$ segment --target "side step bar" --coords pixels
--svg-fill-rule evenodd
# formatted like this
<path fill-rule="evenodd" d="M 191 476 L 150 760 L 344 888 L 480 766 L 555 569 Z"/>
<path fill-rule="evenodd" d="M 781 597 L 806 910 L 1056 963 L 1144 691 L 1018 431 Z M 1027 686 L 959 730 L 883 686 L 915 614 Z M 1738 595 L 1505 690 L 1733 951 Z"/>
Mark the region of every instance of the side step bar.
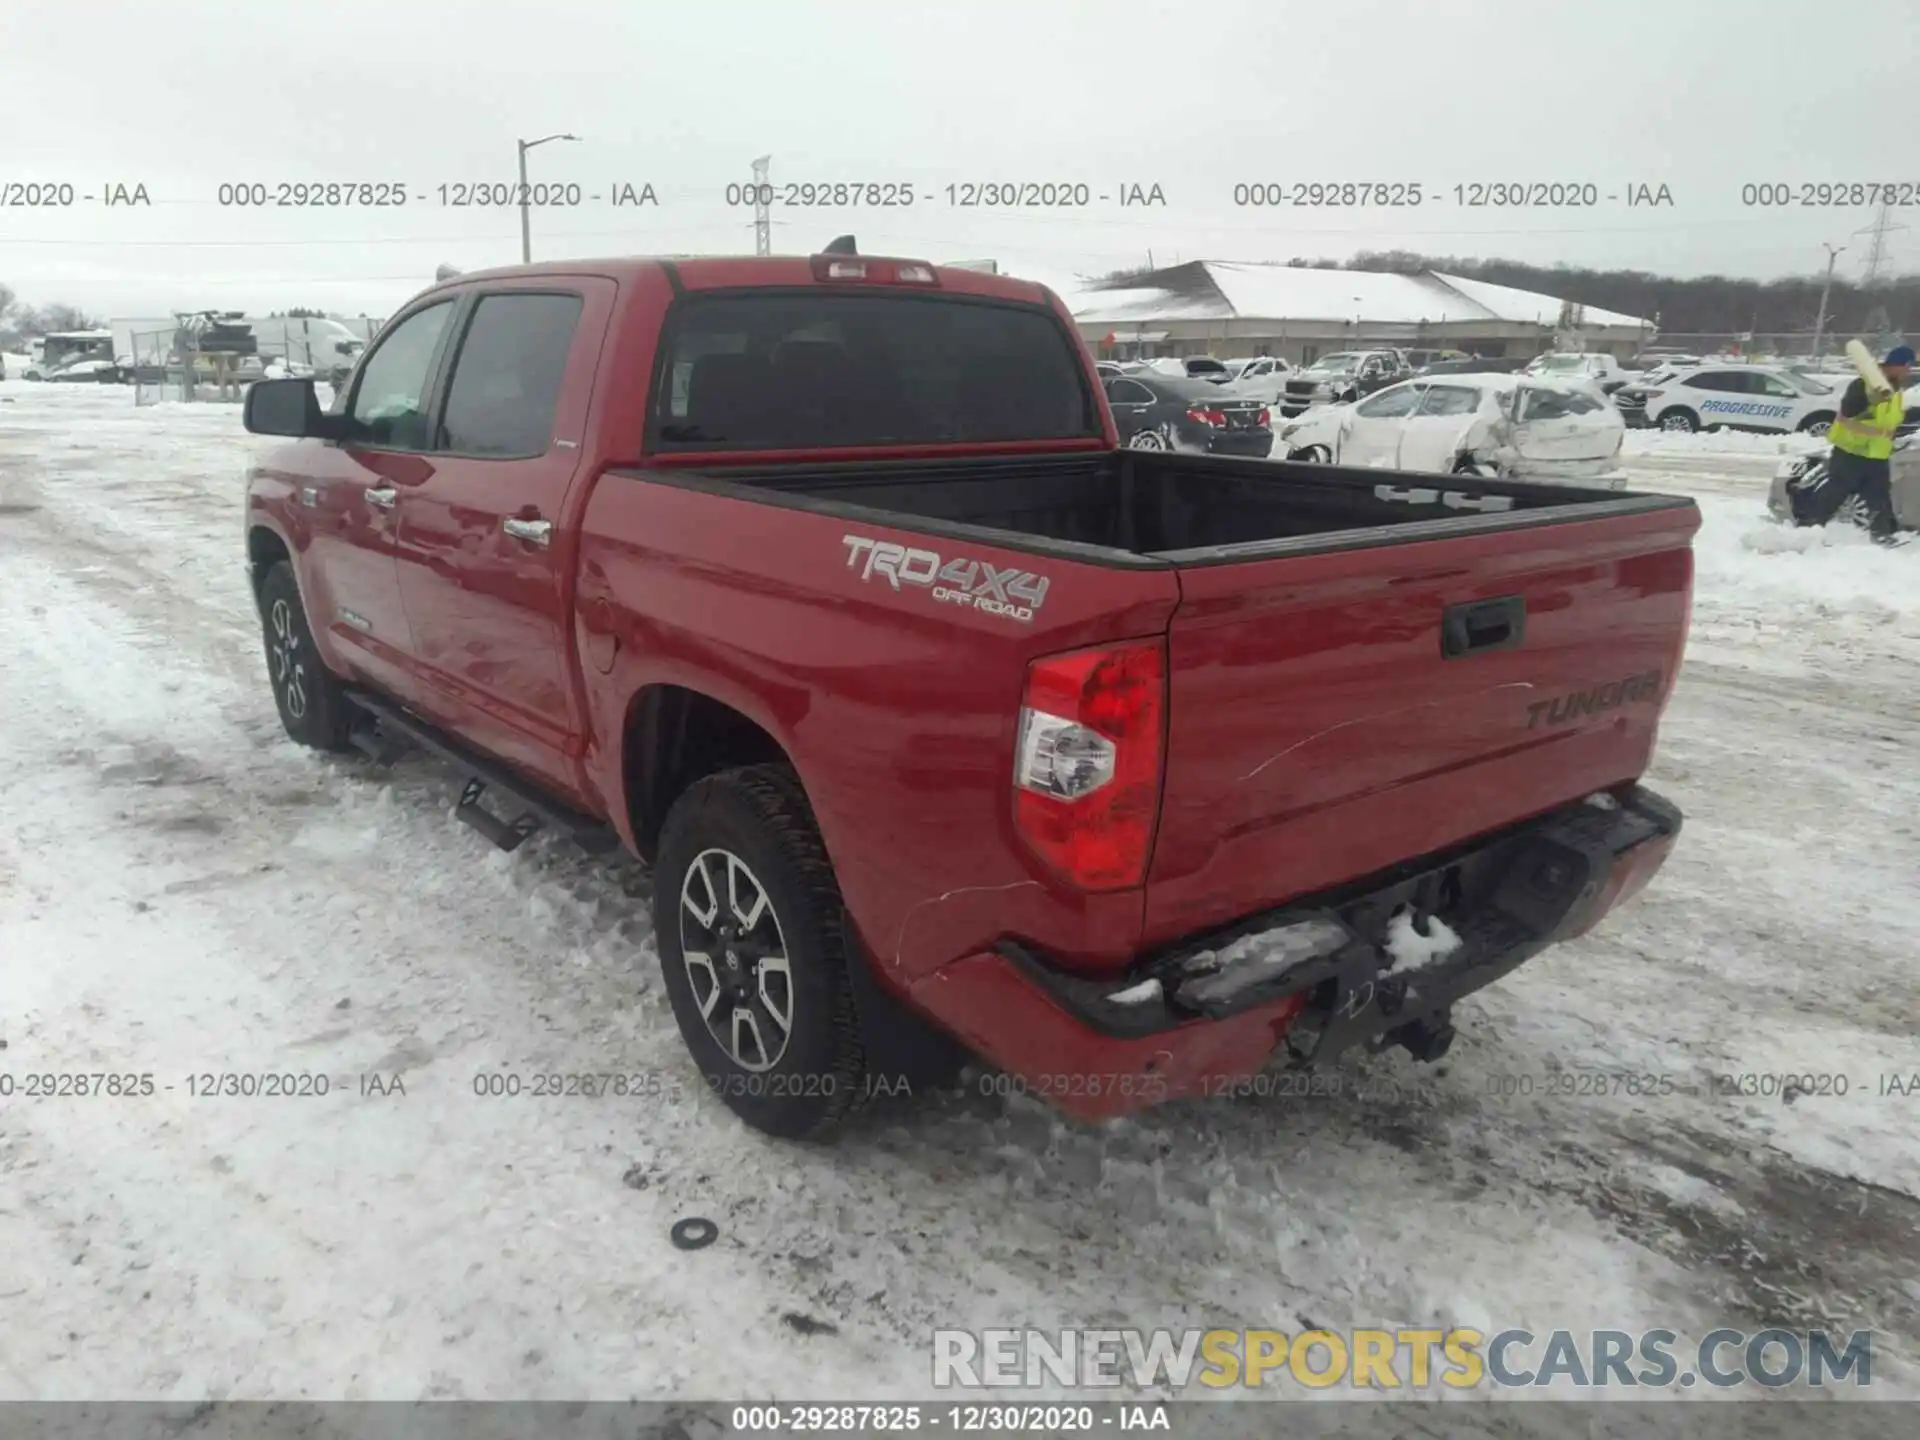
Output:
<path fill-rule="evenodd" d="M 513 851 L 546 824 L 563 833 L 590 854 L 605 854 L 619 845 L 615 829 L 542 792 L 508 769 L 380 696 L 361 690 L 348 690 L 347 698 L 375 727 L 354 726 L 352 742 L 381 764 L 391 763 L 404 747 L 396 735 L 442 757 L 461 771 L 466 780 L 454 814 L 504 851 Z M 519 806 L 517 818 L 506 821 L 479 803 L 489 787 L 500 792 Z"/>

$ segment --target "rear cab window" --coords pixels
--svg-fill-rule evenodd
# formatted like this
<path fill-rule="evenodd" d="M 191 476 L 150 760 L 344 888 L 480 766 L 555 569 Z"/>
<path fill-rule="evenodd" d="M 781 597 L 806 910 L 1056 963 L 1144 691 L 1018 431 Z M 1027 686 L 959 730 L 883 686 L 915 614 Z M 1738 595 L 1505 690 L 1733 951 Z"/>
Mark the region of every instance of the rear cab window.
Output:
<path fill-rule="evenodd" d="M 651 450 L 666 453 L 718 450 L 888 446 L 1101 437 L 1101 419 L 1074 342 L 1050 309 L 972 298 L 849 292 L 825 289 L 695 292 L 676 301 L 667 321 L 650 410 Z"/>

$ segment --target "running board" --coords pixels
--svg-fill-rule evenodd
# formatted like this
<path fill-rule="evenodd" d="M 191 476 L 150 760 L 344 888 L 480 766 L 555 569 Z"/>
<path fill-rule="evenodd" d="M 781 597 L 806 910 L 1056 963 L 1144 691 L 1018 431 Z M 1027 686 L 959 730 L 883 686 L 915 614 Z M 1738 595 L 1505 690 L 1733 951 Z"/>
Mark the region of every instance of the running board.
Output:
<path fill-rule="evenodd" d="M 504 851 L 513 851 L 544 826 L 552 826 L 590 854 L 606 854 L 620 844 L 613 828 L 541 792 L 507 768 L 383 698 L 365 691 L 349 690 L 346 698 L 388 734 L 370 733 L 356 726 L 352 738 L 356 746 L 386 763 L 394 751 L 398 735 L 452 763 L 465 777 L 455 816 Z M 520 813 L 508 821 L 481 805 L 482 795 L 491 788 L 517 804 Z"/>

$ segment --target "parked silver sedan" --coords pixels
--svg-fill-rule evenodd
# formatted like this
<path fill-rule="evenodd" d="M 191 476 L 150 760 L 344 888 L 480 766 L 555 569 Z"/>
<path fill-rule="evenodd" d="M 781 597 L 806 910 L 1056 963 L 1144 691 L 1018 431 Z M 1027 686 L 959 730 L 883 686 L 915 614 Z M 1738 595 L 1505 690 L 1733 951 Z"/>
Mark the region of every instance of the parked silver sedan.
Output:
<path fill-rule="evenodd" d="M 1796 514 L 1795 492 L 1813 492 L 1826 475 L 1831 448 L 1823 443 L 1808 445 L 1804 452 L 1783 462 L 1776 472 L 1769 496 L 1769 509 L 1776 519 L 1793 524 L 1816 523 L 1804 516 L 1815 507 L 1804 507 Z M 1891 493 L 1896 526 L 1903 531 L 1920 531 L 1920 452 L 1914 448 L 1914 436 L 1910 434 L 1897 441 L 1892 463 Z M 1865 525 L 1868 517 L 1857 496 L 1849 498 L 1830 518 Z"/>

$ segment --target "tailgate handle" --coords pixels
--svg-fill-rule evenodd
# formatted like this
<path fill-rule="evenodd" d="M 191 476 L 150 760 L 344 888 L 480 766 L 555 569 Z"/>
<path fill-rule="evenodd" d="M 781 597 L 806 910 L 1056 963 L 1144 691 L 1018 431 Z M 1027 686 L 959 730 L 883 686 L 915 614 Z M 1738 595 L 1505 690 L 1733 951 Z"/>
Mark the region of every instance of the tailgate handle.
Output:
<path fill-rule="evenodd" d="M 1444 613 L 1441 637 L 1443 658 L 1456 658 L 1470 654 L 1516 648 L 1523 642 L 1525 627 L 1525 597 L 1517 595 L 1447 607 Z"/>

